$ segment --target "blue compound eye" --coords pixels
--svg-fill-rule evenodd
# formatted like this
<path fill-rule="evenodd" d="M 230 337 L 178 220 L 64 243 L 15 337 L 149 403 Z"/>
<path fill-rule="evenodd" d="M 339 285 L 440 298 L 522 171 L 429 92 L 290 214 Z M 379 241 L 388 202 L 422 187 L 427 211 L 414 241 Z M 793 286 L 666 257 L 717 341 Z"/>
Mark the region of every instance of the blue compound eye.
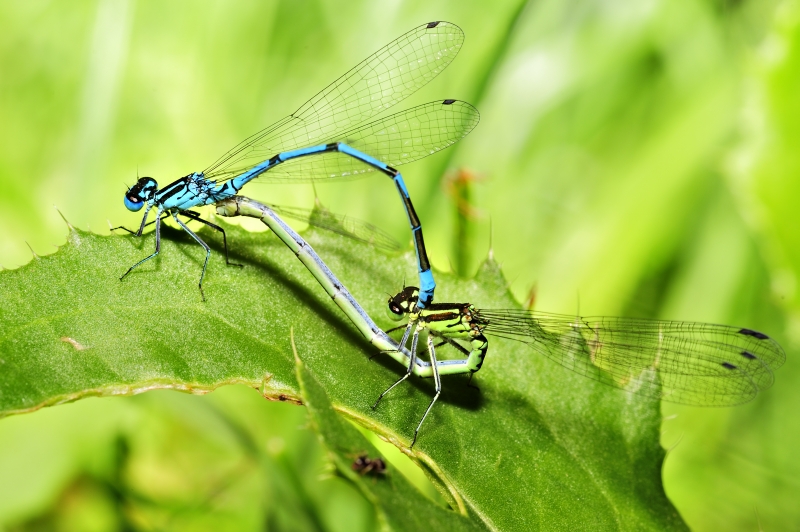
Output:
<path fill-rule="evenodd" d="M 136 196 L 135 196 L 129 194 L 124 197 L 124 203 L 127 209 L 131 211 L 139 211 L 143 207 L 144 203 L 142 199 Z"/>

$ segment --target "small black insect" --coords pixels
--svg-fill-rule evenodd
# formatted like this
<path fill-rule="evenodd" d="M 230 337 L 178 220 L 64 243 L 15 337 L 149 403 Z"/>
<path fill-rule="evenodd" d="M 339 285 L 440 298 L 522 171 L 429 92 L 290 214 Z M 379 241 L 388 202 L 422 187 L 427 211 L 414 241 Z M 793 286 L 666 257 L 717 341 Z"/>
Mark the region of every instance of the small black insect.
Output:
<path fill-rule="evenodd" d="M 386 464 L 382 458 L 370 459 L 366 453 L 358 456 L 352 464 L 352 469 L 362 475 L 382 476 L 386 474 Z"/>

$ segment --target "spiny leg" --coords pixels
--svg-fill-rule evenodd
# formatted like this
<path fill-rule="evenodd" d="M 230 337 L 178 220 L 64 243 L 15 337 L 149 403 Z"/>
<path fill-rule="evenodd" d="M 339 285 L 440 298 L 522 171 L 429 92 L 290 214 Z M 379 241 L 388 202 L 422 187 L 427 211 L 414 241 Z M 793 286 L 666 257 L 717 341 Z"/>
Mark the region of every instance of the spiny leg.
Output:
<path fill-rule="evenodd" d="M 409 315 L 409 320 L 407 324 L 398 326 L 384 331 L 388 334 L 404 329 L 404 333 L 399 343 L 400 347 L 405 347 L 412 328 L 418 321 L 418 314 L 414 313 Z"/>
<path fill-rule="evenodd" d="M 162 217 L 161 216 L 162 212 L 159 210 L 155 221 L 155 234 L 156 244 L 154 253 L 136 263 L 127 270 L 120 278 L 120 280 L 124 279 L 131 271 L 143 263 L 158 255 L 160 251 L 160 230 Z M 140 236 L 141 231 L 143 228 L 147 213 L 146 213 L 139 231 L 136 236 Z"/>
<path fill-rule="evenodd" d="M 390 352 L 396 352 L 403 348 L 406 345 L 411 329 L 416 323 L 418 319 L 416 314 L 409 316 L 409 322 L 405 325 L 403 325 L 384 331 L 388 334 L 403 329 L 405 329 L 404 335 L 398 343 L 400 349 L 390 350 L 385 350 L 375 354 L 370 357 L 370 361 L 379 354 L 384 354 Z"/>
<path fill-rule="evenodd" d="M 467 357 L 469 356 L 470 352 L 460 344 L 454 340 L 445 336 L 441 336 L 439 343 L 437 343 L 433 346 L 436 348 L 446 345 L 450 345 L 457 349 L 460 353 Z M 399 330 L 403 329 L 407 329 L 408 325 L 401 325 L 384 331 L 385 333 L 390 334 Z M 371 356 L 370 359 L 374 358 L 378 354 L 382 354 L 390 351 L 381 351 L 376 354 Z"/>
<path fill-rule="evenodd" d="M 404 335 L 404 340 L 402 344 L 398 344 L 398 348 L 390 350 L 382 350 L 370 356 L 369 359 L 370 360 L 381 354 L 384 354 L 392 352 L 397 352 L 401 350 L 405 343 L 407 339 L 407 335 Z M 384 331 L 387 335 L 399 330 L 403 329 L 407 329 L 407 325 L 402 325 L 397 327 Z"/>
<path fill-rule="evenodd" d="M 441 381 L 438 369 L 433 342 L 432 335 L 429 334 L 427 341 L 427 347 L 429 352 L 430 360 L 433 370 L 435 385 L 435 393 L 433 398 L 424 414 L 415 431 L 413 440 L 411 446 L 412 449 L 414 445 L 421 427 L 430 411 L 440 395 L 441 391 Z"/>
<path fill-rule="evenodd" d="M 205 249 L 206 255 L 198 286 L 200 290 L 202 300 L 205 301 L 204 293 L 202 287 L 202 283 L 211 252 L 210 247 L 197 235 L 189 229 L 187 225 L 182 222 L 177 216 L 177 214 L 173 214 L 173 217 L 178 224 L 198 243 Z"/>
<path fill-rule="evenodd" d="M 141 236 L 145 226 L 148 225 L 146 222 L 149 212 L 152 208 L 152 204 L 148 203 L 146 207 L 143 216 L 139 229 L 135 233 L 128 229 L 122 226 L 116 228 L 112 228 L 111 231 L 118 229 L 123 229 L 136 236 Z M 162 211 L 163 210 L 159 209 L 155 222 L 162 218 Z"/>
<path fill-rule="evenodd" d="M 399 343 L 400 347 L 405 347 L 412 329 L 417 321 L 416 318 L 410 316 L 403 335 Z M 418 331 L 415 331 L 414 338 L 415 342 L 418 335 Z"/>
<path fill-rule="evenodd" d="M 182 211 L 181 214 L 206 225 L 222 233 L 223 237 L 224 248 L 225 252 L 226 264 L 240 267 L 244 266 L 241 264 L 229 262 L 229 258 L 226 234 L 223 228 L 204 219 L 199 216 L 199 214 L 192 211 Z"/>
<path fill-rule="evenodd" d="M 396 352 L 400 349 L 394 349 L 392 350 L 382 350 L 375 353 L 369 357 L 369 361 L 373 359 L 377 356 L 381 354 L 385 354 L 391 352 Z M 402 326 L 395 327 L 384 331 L 387 335 L 402 329 L 406 328 L 406 325 L 400 325 Z"/>
<path fill-rule="evenodd" d="M 382 393 L 379 396 L 372 408 L 374 410 L 385 395 L 389 393 L 392 389 L 405 380 L 412 374 L 414 366 L 416 362 L 416 354 L 419 332 L 419 327 L 414 333 L 412 340 L 411 355 L 409 358 L 409 364 L 406 373 L 399 379 Z"/>
<path fill-rule="evenodd" d="M 115 227 L 110 229 L 110 231 L 123 230 L 135 236 L 140 236 L 144 229 L 144 228 L 153 224 L 157 221 L 155 220 L 145 223 L 143 222 L 146 220 L 149 209 L 145 213 L 142 223 L 138 231 L 132 231 L 126 227 L 122 226 Z M 167 213 L 163 213 L 160 218 L 162 220 L 166 218 L 169 214 Z"/>

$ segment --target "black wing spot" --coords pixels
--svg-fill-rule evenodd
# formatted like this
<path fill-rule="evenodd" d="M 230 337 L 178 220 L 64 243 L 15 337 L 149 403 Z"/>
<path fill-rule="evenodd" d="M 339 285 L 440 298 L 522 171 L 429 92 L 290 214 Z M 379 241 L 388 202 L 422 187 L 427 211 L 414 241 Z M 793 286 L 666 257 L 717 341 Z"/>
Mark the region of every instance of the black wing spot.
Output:
<path fill-rule="evenodd" d="M 770 338 L 766 335 L 757 331 L 756 331 L 750 329 L 742 328 L 744 329 L 740 329 L 739 333 L 747 336 L 751 336 L 757 339 L 762 340 L 768 339 Z"/>
<path fill-rule="evenodd" d="M 436 22 L 432 22 L 428 23 L 426 27 L 429 29 L 432 28 L 434 28 L 440 24 L 440 21 L 434 21 Z"/>
<path fill-rule="evenodd" d="M 727 362 L 723 362 L 721 365 L 727 369 L 731 370 L 738 369 L 737 366 L 734 365 Z"/>
<path fill-rule="evenodd" d="M 454 99 L 447 99 L 443 101 L 443 105 L 450 105 L 456 102 L 456 100 Z"/>
<path fill-rule="evenodd" d="M 757 359 L 756 355 L 748 351 L 742 351 L 741 355 L 746 358 L 750 360 L 752 360 Z"/>

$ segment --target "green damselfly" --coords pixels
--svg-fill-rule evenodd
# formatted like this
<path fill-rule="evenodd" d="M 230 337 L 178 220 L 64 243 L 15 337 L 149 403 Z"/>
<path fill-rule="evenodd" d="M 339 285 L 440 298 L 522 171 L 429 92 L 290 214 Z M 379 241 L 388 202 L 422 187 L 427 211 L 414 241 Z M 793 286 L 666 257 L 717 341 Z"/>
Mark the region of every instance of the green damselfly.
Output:
<path fill-rule="evenodd" d="M 407 317 L 413 329 L 411 336 L 411 360 L 404 375 L 385 391 L 378 400 L 412 374 L 435 379 L 435 394 L 415 432 L 414 442 L 425 419 L 441 393 L 441 375 L 473 374 L 482 368 L 489 346 L 487 335 L 519 341 L 528 345 L 532 350 L 581 375 L 618 388 L 675 403 L 700 406 L 732 406 L 749 401 L 774 383 L 773 371 L 785 362 L 785 353 L 777 342 L 765 334 L 748 328 L 702 323 L 617 317 L 583 317 L 514 309 L 480 309 L 469 303 L 435 303 L 422 310 L 417 307 L 418 288 L 409 286 L 388 300 L 390 315 L 397 320 Z M 427 332 L 427 348 L 430 364 L 421 371 L 414 365 L 420 333 Z M 454 347 L 465 358 L 439 361 L 435 349 L 444 345 Z M 639 381 L 639 375 L 648 370 L 655 371 L 658 381 L 651 385 Z M 411 327 L 403 325 L 394 330 L 406 329 L 399 345 L 406 346 Z"/>

